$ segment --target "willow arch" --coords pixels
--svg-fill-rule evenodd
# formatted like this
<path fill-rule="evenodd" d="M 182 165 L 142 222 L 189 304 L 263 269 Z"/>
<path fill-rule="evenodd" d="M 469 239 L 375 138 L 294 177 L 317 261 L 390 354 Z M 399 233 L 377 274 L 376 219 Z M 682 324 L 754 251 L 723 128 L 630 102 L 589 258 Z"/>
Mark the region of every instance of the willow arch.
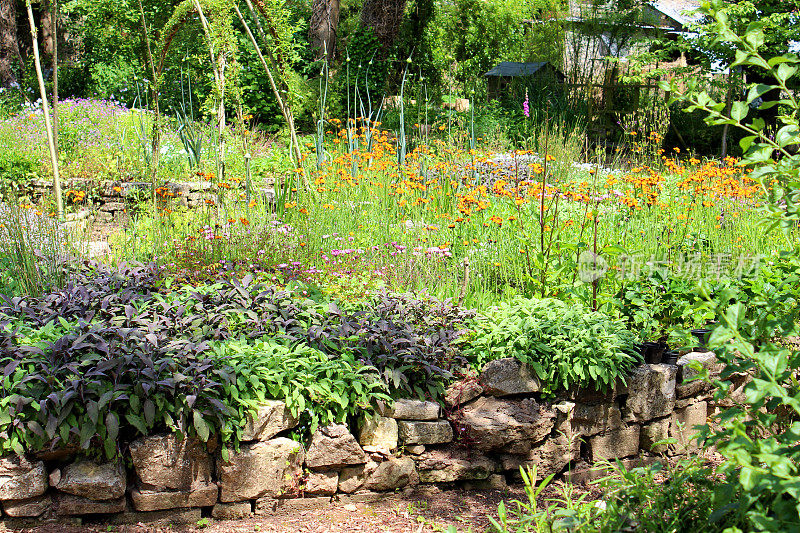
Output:
<path fill-rule="evenodd" d="M 224 0 L 183 0 L 175 9 L 172 15 L 162 30 L 158 51 L 159 61 L 156 75 L 159 83 L 163 74 L 164 66 L 171 44 L 182 28 L 189 22 L 192 15 L 197 14 L 202 25 L 214 72 L 216 94 L 219 104 L 216 110 L 220 140 L 225 126 L 225 111 L 224 104 L 226 89 L 232 89 L 236 97 L 240 99 L 238 80 L 237 46 L 232 25 L 234 11 L 239 17 L 267 73 L 273 93 L 290 132 L 292 150 L 298 166 L 302 158 L 297 138 L 291 106 L 281 95 L 271 70 L 237 4 Z M 263 36 L 266 40 L 266 33 L 258 20 L 257 9 L 267 22 L 267 30 L 275 41 L 280 41 L 278 29 L 269 14 L 269 6 L 261 0 L 256 0 L 255 8 L 250 0 L 245 0 Z M 286 61 L 278 46 L 277 63 L 281 76 L 285 78 Z M 235 66 L 233 76 L 226 76 L 226 71 L 229 64 Z M 238 83 L 228 84 L 231 77 Z M 276 62 L 272 55 L 268 53 L 271 62 Z"/>

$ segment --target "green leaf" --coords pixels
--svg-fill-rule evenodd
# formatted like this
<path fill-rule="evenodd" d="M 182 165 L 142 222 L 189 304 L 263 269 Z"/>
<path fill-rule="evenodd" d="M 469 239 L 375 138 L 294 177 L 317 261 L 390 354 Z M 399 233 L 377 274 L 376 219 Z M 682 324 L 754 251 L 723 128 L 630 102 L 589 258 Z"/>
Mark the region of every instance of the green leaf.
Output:
<path fill-rule="evenodd" d="M 775 136 L 775 143 L 782 147 L 786 147 L 800 142 L 800 134 L 797 124 L 790 124 L 779 129 Z"/>
<path fill-rule="evenodd" d="M 106 438 L 103 443 L 104 449 L 107 459 L 112 459 L 116 456 L 117 452 L 117 443 L 115 439 L 110 438 Z"/>
<path fill-rule="evenodd" d="M 776 71 L 774 71 L 774 75 L 776 79 L 785 84 L 787 80 L 793 77 L 797 72 L 797 67 L 793 66 L 784 63 L 779 65 Z"/>
<path fill-rule="evenodd" d="M 757 137 L 757 136 L 753 135 L 751 136 L 747 136 L 740 139 L 739 143 L 741 148 L 743 152 L 747 152 L 753 144 Z"/>
<path fill-rule="evenodd" d="M 105 422 L 106 430 L 108 434 L 108 439 L 115 441 L 118 437 L 119 431 L 119 420 L 117 414 L 109 411 L 105 418 Z"/>
<path fill-rule="evenodd" d="M 92 423 L 92 424 L 96 425 L 98 421 L 99 417 L 99 412 L 98 403 L 90 400 L 86 405 L 86 411 Z"/>
<path fill-rule="evenodd" d="M 727 342 L 735 336 L 732 330 L 726 327 L 718 326 L 712 332 L 709 338 L 708 342 L 709 346 L 714 347 L 721 347 Z"/>
<path fill-rule="evenodd" d="M 780 87 L 775 85 L 756 84 L 756 85 L 751 86 L 748 92 L 746 103 L 749 104 L 761 97 L 768 92 L 774 89 L 778 89 Z"/>
<path fill-rule="evenodd" d="M 95 426 L 85 423 L 81 427 L 79 438 L 80 442 L 79 443 L 80 447 L 85 450 L 88 449 L 92 438 L 95 434 Z"/>
<path fill-rule="evenodd" d="M 154 403 L 149 398 L 144 401 L 143 406 L 144 417 L 148 427 L 152 427 L 154 423 L 155 419 L 156 411 L 156 407 Z"/>
<path fill-rule="evenodd" d="M 207 423 L 204 419 L 199 411 L 193 409 L 193 425 L 198 436 L 203 442 L 207 442 L 210 436 L 210 429 Z"/>
<path fill-rule="evenodd" d="M 147 429 L 143 419 L 140 416 L 130 413 L 126 415 L 126 420 L 139 431 L 142 435 L 147 435 Z"/>
<path fill-rule="evenodd" d="M 743 39 L 755 49 L 760 48 L 764 43 L 764 23 L 759 21 L 749 23 Z"/>
<path fill-rule="evenodd" d="M 748 492 L 753 490 L 757 481 L 758 477 L 752 468 L 748 466 L 743 466 L 739 474 L 739 481 L 743 489 Z"/>
<path fill-rule="evenodd" d="M 747 115 L 749 111 L 749 105 L 745 102 L 738 101 L 733 103 L 731 109 L 731 118 L 737 122 L 741 122 Z"/>

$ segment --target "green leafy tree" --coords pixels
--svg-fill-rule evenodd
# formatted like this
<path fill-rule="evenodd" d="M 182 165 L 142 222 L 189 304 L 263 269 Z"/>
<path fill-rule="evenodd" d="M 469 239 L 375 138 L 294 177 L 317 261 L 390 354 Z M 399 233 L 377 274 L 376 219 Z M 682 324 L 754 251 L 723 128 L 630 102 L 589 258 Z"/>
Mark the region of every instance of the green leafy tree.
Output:
<path fill-rule="evenodd" d="M 759 74 L 769 83 L 750 83 L 744 100 L 727 105 L 692 87 L 681 97 L 691 104 L 690 108 L 706 112 L 710 123 L 741 128 L 748 135 L 740 142 L 745 153 L 742 164 L 755 168 L 752 176 L 760 181 L 769 199 L 763 210 L 772 230 L 785 232 L 786 241 L 795 249 L 784 254 L 790 266 L 777 284 L 778 296 L 765 295 L 740 300 L 733 295 L 717 299 L 719 325 L 713 332 L 709 343 L 726 366 L 717 383 L 717 400 L 729 399 L 735 375 L 753 376 L 744 388 L 744 400 L 722 413 L 715 429 L 706 428 L 707 441 L 726 457 L 718 471 L 726 479 L 715 496 L 715 510 L 711 520 L 732 522 L 731 516 L 743 518 L 752 531 L 800 531 L 800 395 L 800 352 L 772 340 L 797 335 L 800 309 L 796 303 L 786 308 L 786 296 L 800 281 L 800 264 L 797 253 L 796 229 L 800 220 L 800 156 L 791 149 L 800 142 L 800 105 L 791 87 L 800 72 L 800 60 L 793 54 L 772 55 L 784 45 L 769 46 L 774 27 L 769 21 L 751 21 L 742 32 L 737 19 L 732 19 L 727 4 L 705 2 L 702 11 L 707 18 L 709 32 L 717 36 L 708 42 L 716 49 L 727 49 L 733 52 L 732 68 L 743 67 Z M 754 110 L 756 106 L 760 109 L 778 109 L 774 132 Z M 759 103 L 767 94 L 778 94 L 780 99 Z M 754 307 L 764 309 L 758 313 L 747 312 Z M 742 529 L 731 527 L 725 531 L 738 532 Z"/>
<path fill-rule="evenodd" d="M 800 0 L 742 0 L 737 2 L 713 3 L 714 16 L 706 15 L 690 27 L 692 37 L 687 41 L 693 58 L 707 68 L 712 67 L 722 71 L 737 66 L 747 76 L 748 81 L 764 84 L 769 82 L 769 76 L 759 69 L 747 64 L 736 63 L 737 48 L 734 43 L 719 40 L 718 30 L 720 22 L 725 23 L 734 33 L 743 34 L 752 22 L 760 24 L 763 40 L 758 47 L 758 53 L 769 59 L 789 52 L 789 43 L 800 39 Z M 778 111 L 775 106 L 760 110 L 760 115 L 771 128 L 777 125 Z M 778 101 L 781 95 L 775 89 L 763 95 L 764 100 Z M 729 77 L 727 86 L 732 87 L 735 83 L 733 73 Z M 705 1 L 706 9 L 712 8 L 712 4 Z M 732 97 L 729 91 L 728 106 Z"/>

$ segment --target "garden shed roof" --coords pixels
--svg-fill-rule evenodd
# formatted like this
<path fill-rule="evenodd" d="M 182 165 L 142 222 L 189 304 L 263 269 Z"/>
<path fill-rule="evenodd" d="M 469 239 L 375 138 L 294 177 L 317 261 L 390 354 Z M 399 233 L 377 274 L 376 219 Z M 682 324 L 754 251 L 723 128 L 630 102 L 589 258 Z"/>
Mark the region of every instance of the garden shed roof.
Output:
<path fill-rule="evenodd" d="M 522 76 L 529 76 L 533 75 L 544 67 L 550 63 L 546 62 L 501 62 L 485 74 L 485 76 L 513 77 Z"/>

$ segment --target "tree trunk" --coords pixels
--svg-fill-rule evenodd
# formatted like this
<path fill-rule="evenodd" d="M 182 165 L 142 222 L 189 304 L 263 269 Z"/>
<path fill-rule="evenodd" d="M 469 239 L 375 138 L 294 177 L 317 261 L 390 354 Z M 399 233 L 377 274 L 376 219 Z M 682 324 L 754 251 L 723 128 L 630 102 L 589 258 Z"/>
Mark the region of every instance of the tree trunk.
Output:
<path fill-rule="evenodd" d="M 20 54 L 17 33 L 16 10 L 16 0 L 0 0 L 0 87 L 8 88 L 16 85 L 17 79 L 12 67 L 15 62 L 20 59 Z"/>
<path fill-rule="evenodd" d="M 401 23 L 403 19 L 406 4 L 406 0 L 365 0 L 361 12 L 361 24 L 365 27 L 372 29 L 375 36 L 381 44 L 381 58 L 384 58 L 393 45 L 398 34 Z"/>
<path fill-rule="evenodd" d="M 329 61 L 334 59 L 336 48 L 336 34 L 339 20 L 340 6 L 340 0 L 313 0 L 312 10 L 309 29 L 309 39 L 313 48 L 316 50 L 316 58 L 321 59 L 325 58 Z"/>
<path fill-rule="evenodd" d="M 51 1 L 39 3 L 38 9 L 40 29 L 41 47 L 40 51 L 44 56 L 48 56 L 52 55 L 53 45 L 52 22 L 53 20 L 53 2 Z"/>

